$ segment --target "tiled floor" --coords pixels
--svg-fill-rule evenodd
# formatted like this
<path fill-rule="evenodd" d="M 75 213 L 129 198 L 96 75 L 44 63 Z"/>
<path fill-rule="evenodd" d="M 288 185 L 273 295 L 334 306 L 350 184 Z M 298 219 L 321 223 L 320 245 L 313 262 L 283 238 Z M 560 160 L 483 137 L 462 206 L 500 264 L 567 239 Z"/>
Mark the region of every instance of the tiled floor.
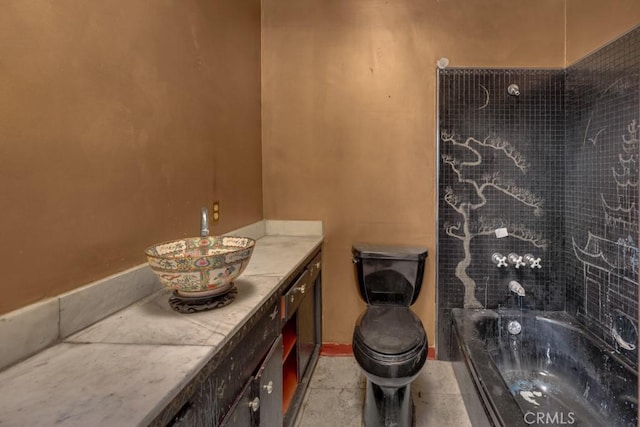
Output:
<path fill-rule="evenodd" d="M 321 357 L 314 372 L 296 424 L 299 427 L 353 426 L 360 427 L 365 387 L 365 378 L 361 373 L 353 357 Z M 428 427 L 432 426 L 445 427 L 462 427 L 471 426 L 450 362 L 428 360 L 420 375 L 412 385 L 412 393 L 415 406 L 415 427 Z"/>

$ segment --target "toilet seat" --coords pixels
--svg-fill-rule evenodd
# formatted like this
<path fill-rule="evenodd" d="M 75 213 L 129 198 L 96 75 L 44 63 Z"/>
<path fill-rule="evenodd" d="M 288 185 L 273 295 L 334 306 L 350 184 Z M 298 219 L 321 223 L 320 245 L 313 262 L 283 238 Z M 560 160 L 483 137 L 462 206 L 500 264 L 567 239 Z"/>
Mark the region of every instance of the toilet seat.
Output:
<path fill-rule="evenodd" d="M 356 323 L 355 335 L 373 352 L 385 355 L 401 355 L 412 351 L 417 347 L 421 347 L 426 336 L 421 320 L 407 307 L 401 306 L 370 306 L 360 317 Z"/>
<path fill-rule="evenodd" d="M 427 337 L 420 319 L 407 307 L 401 306 L 370 306 L 357 320 L 353 338 L 353 347 L 354 355 L 359 364 L 366 372 L 381 378 L 407 378 L 412 377 L 420 371 L 426 359 Z"/>

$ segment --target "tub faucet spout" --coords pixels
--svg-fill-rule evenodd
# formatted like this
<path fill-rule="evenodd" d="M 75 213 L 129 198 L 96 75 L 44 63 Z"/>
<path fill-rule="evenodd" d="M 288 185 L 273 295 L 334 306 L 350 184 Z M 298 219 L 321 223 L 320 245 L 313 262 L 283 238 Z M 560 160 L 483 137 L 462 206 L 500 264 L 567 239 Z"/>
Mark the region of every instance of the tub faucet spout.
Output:
<path fill-rule="evenodd" d="M 201 211 L 201 217 L 200 236 L 203 237 L 208 237 L 209 235 L 209 228 L 208 209 L 204 206 Z"/>
<path fill-rule="evenodd" d="M 513 280 L 508 283 L 509 290 L 519 296 L 524 297 L 525 295 L 525 290 L 522 285 L 518 282 L 514 280 Z"/>

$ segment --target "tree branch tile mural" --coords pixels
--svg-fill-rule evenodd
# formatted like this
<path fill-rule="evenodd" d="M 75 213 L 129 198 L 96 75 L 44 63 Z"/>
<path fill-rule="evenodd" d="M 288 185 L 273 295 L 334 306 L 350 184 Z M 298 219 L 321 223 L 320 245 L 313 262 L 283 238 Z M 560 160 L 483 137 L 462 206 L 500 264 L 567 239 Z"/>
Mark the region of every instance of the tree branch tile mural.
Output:
<path fill-rule="evenodd" d="M 457 178 L 458 183 L 470 186 L 471 197 L 461 196 L 451 185 L 444 188 L 443 201 L 460 216 L 460 220 L 452 225 L 447 220 L 444 225 L 446 234 L 461 241 L 464 255 L 457 265 L 455 271 L 455 276 L 463 283 L 465 290 L 463 307 L 468 308 L 482 308 L 483 306 L 475 297 L 476 282 L 466 271 L 472 261 L 471 240 L 480 236 L 492 236 L 497 228 L 507 228 L 511 237 L 530 243 L 537 248 L 546 249 L 547 241 L 537 232 L 529 229 L 526 225 L 512 223 L 507 219 L 499 217 L 472 216 L 472 212 L 479 212 L 488 202 L 486 192 L 497 191 L 519 203 L 532 209 L 535 215 L 541 215 L 544 200 L 526 188 L 518 186 L 514 181 L 504 178 L 501 171 L 492 171 L 483 164 L 483 151 L 501 155 L 510 160 L 514 168 L 525 174 L 529 166 L 525 157 L 504 139 L 487 137 L 482 140 L 469 137 L 462 142 L 457 141 L 456 136 L 441 131 L 441 140 L 443 144 L 463 149 L 468 152 L 469 161 L 448 152 L 446 148 L 442 148 L 441 162 L 450 168 Z M 474 168 L 482 169 L 482 174 L 472 173 Z"/>

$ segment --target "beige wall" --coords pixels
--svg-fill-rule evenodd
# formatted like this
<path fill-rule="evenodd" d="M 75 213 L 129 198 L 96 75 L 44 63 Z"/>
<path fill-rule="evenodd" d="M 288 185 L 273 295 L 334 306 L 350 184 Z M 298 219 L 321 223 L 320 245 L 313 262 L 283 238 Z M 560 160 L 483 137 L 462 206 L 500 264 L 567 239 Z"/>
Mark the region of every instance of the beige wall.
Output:
<path fill-rule="evenodd" d="M 263 105 L 263 184 L 265 217 L 277 219 L 323 219 L 326 233 L 323 274 L 324 342 L 350 343 L 355 319 L 363 309 L 354 281 L 350 251 L 353 241 L 423 245 L 431 250 L 423 290 L 414 308 L 423 321 L 432 344 L 435 336 L 436 152 L 435 129 L 436 105 L 436 60 L 448 56 L 451 66 L 506 67 L 562 67 L 564 63 L 564 1 L 554 0 L 515 3 L 511 0 L 440 1 L 432 0 L 346 0 L 329 2 L 321 0 L 263 0 L 263 42 L 262 75 Z"/>
<path fill-rule="evenodd" d="M 212 231 L 226 231 L 262 218 L 260 122 L 260 0 L 110 1 L 37 1 L 3 0 L 0 15 L 0 254 L 0 314 L 146 261 L 143 250 L 153 242 L 198 234 L 200 209 L 215 199 L 221 200 L 222 220 Z"/>
<path fill-rule="evenodd" d="M 435 60 L 446 55 L 453 66 L 520 67 L 559 67 L 576 60 L 640 21 L 638 0 L 549 0 L 517 3 L 507 0 L 346 0 L 331 2 L 316 0 L 263 0 L 263 174 L 261 170 L 260 119 L 260 0 L 219 0 L 87 2 L 68 0 L 59 2 L 10 0 L 3 3 L 0 19 L 0 253 L 2 270 L 0 314 L 143 262 L 143 248 L 154 242 L 197 233 L 199 208 L 215 199 L 222 200 L 222 220 L 212 231 L 223 232 L 262 218 L 262 177 L 264 181 L 264 217 L 279 219 L 324 219 L 326 228 L 325 263 L 325 342 L 350 342 L 353 322 L 363 307 L 353 282 L 350 248 L 354 241 L 424 244 L 431 250 L 423 293 L 415 306 L 432 338 L 435 334 Z M 565 56 L 564 7 L 567 11 Z"/>
<path fill-rule="evenodd" d="M 600 47 L 616 38 L 623 33 L 640 24 L 640 0 L 566 0 L 566 65 L 570 65 Z"/>

